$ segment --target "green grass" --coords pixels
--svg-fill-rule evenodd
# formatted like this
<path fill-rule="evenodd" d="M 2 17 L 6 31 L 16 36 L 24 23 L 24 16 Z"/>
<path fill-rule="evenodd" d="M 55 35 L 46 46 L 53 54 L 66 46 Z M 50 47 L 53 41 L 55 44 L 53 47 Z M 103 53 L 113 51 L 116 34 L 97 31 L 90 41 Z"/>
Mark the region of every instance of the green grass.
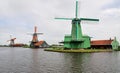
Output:
<path fill-rule="evenodd" d="M 86 53 L 99 52 L 112 52 L 114 50 L 110 49 L 83 49 L 73 50 L 69 50 L 57 49 L 47 48 L 49 49 L 45 49 L 45 51 L 49 51 L 58 52 L 71 53 Z"/>

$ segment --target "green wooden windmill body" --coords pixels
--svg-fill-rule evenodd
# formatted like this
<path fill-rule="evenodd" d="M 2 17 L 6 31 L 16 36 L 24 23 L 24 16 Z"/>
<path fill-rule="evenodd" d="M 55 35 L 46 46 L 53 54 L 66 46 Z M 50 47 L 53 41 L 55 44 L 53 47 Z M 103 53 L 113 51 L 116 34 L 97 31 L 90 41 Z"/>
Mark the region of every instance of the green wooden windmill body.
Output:
<path fill-rule="evenodd" d="M 90 46 L 90 37 L 88 36 L 83 36 L 82 33 L 81 24 L 80 24 L 82 20 L 89 21 L 99 21 L 99 19 L 84 18 L 78 18 L 78 1 L 76 1 L 76 17 L 74 18 L 54 18 L 57 19 L 70 20 L 72 20 L 72 26 L 71 35 L 65 35 L 63 43 L 64 43 L 64 48 L 67 49 L 76 49 L 85 48 L 89 48 Z"/>

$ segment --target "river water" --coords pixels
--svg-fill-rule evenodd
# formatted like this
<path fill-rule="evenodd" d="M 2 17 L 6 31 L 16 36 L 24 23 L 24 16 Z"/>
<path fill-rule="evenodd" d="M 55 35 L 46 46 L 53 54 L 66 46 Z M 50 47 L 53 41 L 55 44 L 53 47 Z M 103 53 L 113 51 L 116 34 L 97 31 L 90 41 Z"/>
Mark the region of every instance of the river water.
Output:
<path fill-rule="evenodd" d="M 42 50 L 44 49 L 39 49 L 21 48 L 16 48 L 4 47 L 0 47 L 0 73 L 120 73 L 120 52 L 111 52 L 93 53 L 66 53 L 50 52 Z"/>

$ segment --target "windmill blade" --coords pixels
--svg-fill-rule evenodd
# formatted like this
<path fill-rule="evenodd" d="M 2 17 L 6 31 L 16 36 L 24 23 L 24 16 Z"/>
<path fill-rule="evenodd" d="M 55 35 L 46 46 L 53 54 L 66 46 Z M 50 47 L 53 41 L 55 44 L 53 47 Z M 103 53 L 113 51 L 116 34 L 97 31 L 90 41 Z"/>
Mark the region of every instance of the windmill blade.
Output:
<path fill-rule="evenodd" d="M 7 40 L 7 42 L 8 42 L 12 40 Z"/>
<path fill-rule="evenodd" d="M 91 36 L 90 36 L 90 38 L 95 38 Z"/>
<path fill-rule="evenodd" d="M 37 33 L 35 34 L 42 35 L 43 35 L 43 33 Z"/>
<path fill-rule="evenodd" d="M 78 17 L 78 0 L 76 0 L 76 6 L 75 15 L 77 19 Z"/>
<path fill-rule="evenodd" d="M 54 19 L 66 20 L 73 20 L 73 18 L 56 18 Z"/>
<path fill-rule="evenodd" d="M 80 20 L 91 21 L 99 21 L 99 19 L 95 19 L 89 18 L 80 18 Z"/>
<path fill-rule="evenodd" d="M 34 35 L 34 33 L 26 33 L 29 35 Z M 37 33 L 35 34 L 42 35 L 43 35 L 43 33 Z"/>
<path fill-rule="evenodd" d="M 14 41 L 16 38 L 13 38 Z"/>

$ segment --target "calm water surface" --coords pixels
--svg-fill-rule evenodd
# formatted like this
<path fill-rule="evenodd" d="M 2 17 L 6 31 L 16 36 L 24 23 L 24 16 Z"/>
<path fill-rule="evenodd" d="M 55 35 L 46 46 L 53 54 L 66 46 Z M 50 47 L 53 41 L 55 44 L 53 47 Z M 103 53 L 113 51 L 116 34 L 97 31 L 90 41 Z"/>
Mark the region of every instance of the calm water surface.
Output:
<path fill-rule="evenodd" d="M 38 49 L 22 48 L 18 48 L 0 47 L 0 73 L 120 73 L 120 52 L 111 52 L 93 53 L 65 53 L 51 52 L 45 51 L 42 49 Z"/>

